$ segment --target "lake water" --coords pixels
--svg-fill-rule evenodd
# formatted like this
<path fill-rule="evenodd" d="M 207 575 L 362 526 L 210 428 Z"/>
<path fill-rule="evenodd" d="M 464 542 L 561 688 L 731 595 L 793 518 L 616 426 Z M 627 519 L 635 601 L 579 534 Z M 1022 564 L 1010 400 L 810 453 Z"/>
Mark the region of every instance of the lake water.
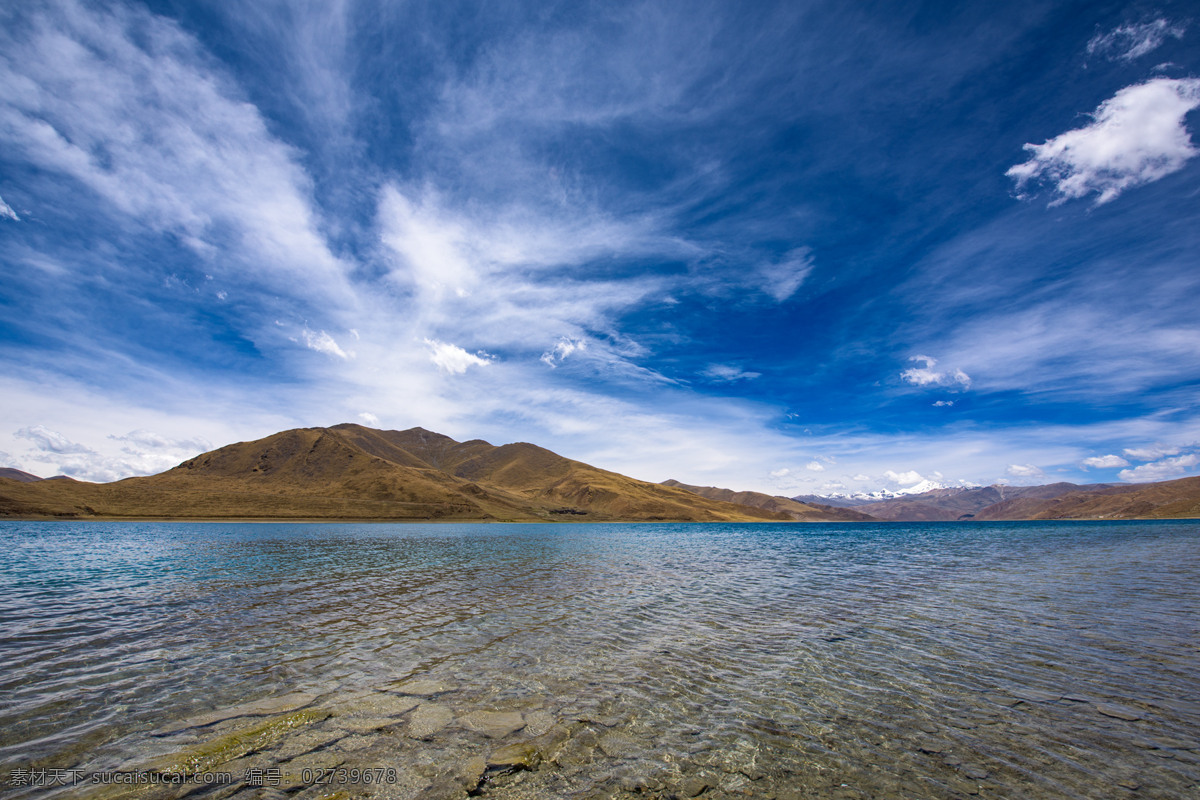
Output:
<path fill-rule="evenodd" d="M 461 798 L 468 792 L 494 798 L 943 798 L 1200 798 L 1200 524 L 1190 522 L 905 524 L 505 525 L 6 523 L 0 526 L 0 795 L 12 797 Z M 149 784 L 156 774 L 189 783 Z"/>

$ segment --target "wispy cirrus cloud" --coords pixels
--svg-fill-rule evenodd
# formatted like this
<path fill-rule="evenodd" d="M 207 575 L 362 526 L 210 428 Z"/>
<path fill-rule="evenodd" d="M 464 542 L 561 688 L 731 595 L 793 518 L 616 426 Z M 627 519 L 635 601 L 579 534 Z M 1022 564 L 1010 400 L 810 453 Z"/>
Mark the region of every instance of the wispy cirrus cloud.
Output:
<path fill-rule="evenodd" d="M 0 218 L 6 218 L 15 221 L 20 221 L 20 218 L 12 208 L 0 196 Z"/>
<path fill-rule="evenodd" d="M 782 303 L 794 295 L 812 271 L 814 267 L 814 259 L 810 248 L 803 247 L 792 251 L 777 261 L 771 262 L 760 268 L 759 273 L 762 279 L 762 290 L 777 301 Z"/>
<path fill-rule="evenodd" d="M 128 217 L 153 230 L 177 236 L 215 271 L 256 280 L 295 296 L 299 280 L 331 301 L 347 303 L 346 265 L 331 253 L 318 229 L 318 219 L 311 201 L 311 181 L 297 163 L 297 153 L 271 135 L 262 116 L 176 24 L 133 7 L 93 8 L 65 0 L 43 4 L 30 16 L 20 38 L 9 36 L 0 50 L 0 134 L 8 146 L 39 167 L 78 180 L 118 217 Z"/>
<path fill-rule="evenodd" d="M 201 437 L 183 438 L 173 438 L 150 430 L 138 429 L 119 436 L 110 434 L 109 439 L 122 443 L 128 452 L 140 452 L 147 449 L 154 450 L 181 450 L 187 452 L 199 452 L 212 449 L 213 443 Z"/>
<path fill-rule="evenodd" d="M 587 350 L 587 344 L 585 340 L 562 337 L 550 350 L 542 354 L 540 361 L 550 367 L 555 368 L 574 353 Z"/>
<path fill-rule="evenodd" d="M 1018 191 L 1023 191 L 1030 184 L 1044 181 L 1052 187 L 1057 196 L 1050 204 L 1055 205 L 1095 193 L 1097 205 L 1108 203 L 1130 188 L 1155 181 L 1181 169 L 1198 151 L 1193 147 L 1185 123 L 1186 114 L 1200 105 L 1200 79 L 1178 79 L 1159 78 L 1121 90 L 1092 113 L 1092 124 L 1059 135 L 1039 145 L 1026 143 L 1025 148 L 1031 155 L 1028 161 L 1010 168 L 1005 174 L 1016 181 Z"/>
<path fill-rule="evenodd" d="M 323 330 L 317 331 L 309 330 L 306 326 L 301 333 L 301 339 L 304 345 L 309 349 L 345 360 L 353 357 L 353 353 L 345 351 L 330 334 Z"/>
<path fill-rule="evenodd" d="M 1144 22 L 1124 24 L 1107 33 L 1097 35 L 1088 42 L 1086 50 L 1089 55 L 1100 55 L 1112 60 L 1132 61 L 1157 49 L 1169 38 L 1181 39 L 1186 31 L 1186 25 L 1172 22 L 1162 17 Z"/>
<path fill-rule="evenodd" d="M 711 381 L 728 383 L 745 380 L 750 380 L 760 377 L 762 373 L 746 370 L 739 366 L 727 364 L 709 364 L 700 374 Z"/>

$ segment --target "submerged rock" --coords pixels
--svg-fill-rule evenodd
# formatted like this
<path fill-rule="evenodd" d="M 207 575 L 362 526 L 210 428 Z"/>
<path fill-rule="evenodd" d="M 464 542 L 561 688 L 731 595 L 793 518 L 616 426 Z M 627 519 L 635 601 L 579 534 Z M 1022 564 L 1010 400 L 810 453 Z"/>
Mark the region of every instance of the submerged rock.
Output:
<path fill-rule="evenodd" d="M 446 728 L 454 719 L 454 713 L 445 706 L 430 702 L 426 702 L 419 705 L 409 718 L 409 723 L 405 733 L 412 738 L 419 739 L 426 739 Z"/>
<path fill-rule="evenodd" d="M 284 760 L 296 758 L 327 747 L 343 738 L 347 735 L 347 731 L 339 729 L 335 730 L 322 730 L 318 727 L 317 729 L 305 729 L 287 737 L 273 752 L 274 757 Z"/>
<path fill-rule="evenodd" d="M 982 780 L 987 778 L 989 774 L 988 771 L 977 765 L 962 765 L 959 768 L 962 773 L 973 780 Z"/>
<path fill-rule="evenodd" d="M 623 758 L 631 756 L 640 749 L 640 743 L 634 737 L 619 731 L 611 730 L 602 732 L 598 737 L 598 746 L 605 755 L 611 758 Z"/>
<path fill-rule="evenodd" d="M 536 737 L 544 734 L 551 730 L 556 724 L 556 718 L 551 714 L 544 711 L 536 711 L 534 712 L 525 714 L 525 730 L 528 735 Z"/>
<path fill-rule="evenodd" d="M 420 701 L 411 697 L 400 696 L 386 692 L 368 692 L 350 698 L 333 708 L 336 715 L 340 717 L 361 717 L 366 718 L 395 717 L 406 713 L 419 705 Z"/>
<path fill-rule="evenodd" d="M 295 692 L 289 694 L 268 698 L 212 711 L 169 724 L 158 731 L 158 735 L 168 735 L 192 728 L 207 727 L 227 720 L 243 717 L 277 715 L 300 709 L 310 704 L 316 699 L 315 695 L 302 692 Z"/>
<path fill-rule="evenodd" d="M 692 777 L 684 781 L 679 788 L 679 796 L 686 798 L 696 797 L 701 795 L 712 788 L 712 783 L 709 779 L 702 777 Z"/>
<path fill-rule="evenodd" d="M 468 797 L 468 791 L 451 778 L 442 778 L 433 782 L 417 794 L 415 800 L 462 800 Z"/>
<path fill-rule="evenodd" d="M 474 711 L 460 718 L 458 723 L 463 727 L 474 732 L 481 733 L 490 738 L 502 739 L 526 726 L 525 720 L 519 712 L 506 712 Z"/>
<path fill-rule="evenodd" d="M 1133 721 L 1142 719 L 1142 714 L 1130 708 L 1116 704 L 1106 703 L 1098 703 L 1093 707 L 1101 714 L 1110 717 L 1129 721 Z"/>
<path fill-rule="evenodd" d="M 350 717 L 337 720 L 337 726 L 341 729 L 352 733 L 361 734 L 369 733 L 389 727 L 397 724 L 397 719 L 390 717 Z"/>
<path fill-rule="evenodd" d="M 530 742 L 522 742 L 503 746 L 493 751 L 486 760 L 486 768 L 489 773 L 500 774 L 520 770 L 533 770 L 542 762 L 542 755 L 537 746 Z"/>
<path fill-rule="evenodd" d="M 400 694 L 419 697 L 431 697 L 457 690 L 456 686 L 447 682 L 428 679 L 405 680 L 392 685 L 392 689 Z"/>
<path fill-rule="evenodd" d="M 191 775 L 212 771 L 214 767 L 257 750 L 267 747 L 282 739 L 294 729 L 325 719 L 329 716 L 328 712 L 317 710 L 306 710 L 269 718 L 250 727 L 238 730 L 175 754 L 156 760 L 152 768 L 159 772 Z"/>
<path fill-rule="evenodd" d="M 455 780 L 467 790 L 473 790 L 480 785 L 488 766 L 488 760 L 481 756 L 475 756 L 454 764 L 449 773 L 449 777 Z"/>

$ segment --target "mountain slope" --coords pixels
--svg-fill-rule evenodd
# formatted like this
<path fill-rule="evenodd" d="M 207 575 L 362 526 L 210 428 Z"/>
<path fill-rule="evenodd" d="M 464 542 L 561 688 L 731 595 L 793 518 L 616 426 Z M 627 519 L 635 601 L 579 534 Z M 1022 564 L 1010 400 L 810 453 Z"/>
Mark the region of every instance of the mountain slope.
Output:
<path fill-rule="evenodd" d="M 879 518 L 896 521 L 949 521 L 976 518 L 983 510 L 1000 503 L 1018 498 L 1028 498 L 1036 500 L 1051 498 L 1083 488 L 1075 484 L 1062 482 L 1043 486 L 1019 487 L 996 485 L 983 487 L 941 488 L 909 496 L 861 504 L 854 508 Z"/>
<path fill-rule="evenodd" d="M 20 470 L 12 468 L 0 468 L 0 478 L 5 478 L 19 482 L 34 482 L 42 480 L 42 478 Z"/>
<path fill-rule="evenodd" d="M 1047 499 L 1026 496 L 996 504 L 981 511 L 976 519 L 1069 519 L 1130 518 L 1150 519 L 1161 518 L 1200 518 L 1200 476 L 1169 481 L 1123 486 L 1106 485 L 1082 486 L 1075 490 Z"/>
<path fill-rule="evenodd" d="M 770 510 L 787 514 L 794 520 L 801 521 L 874 521 L 878 518 L 851 509 L 820 504 L 798 502 L 790 498 L 749 491 L 735 491 L 728 489 L 687 485 L 670 478 L 661 485 L 681 488 L 707 498 Z"/>
<path fill-rule="evenodd" d="M 1200 518 L 1200 477 L 1155 483 L 1131 485 L 1117 484 L 1078 485 L 1062 482 L 1044 485 L 1015 487 L 1002 485 L 979 487 L 938 489 L 915 495 L 854 505 L 854 510 L 868 513 L 877 518 L 892 521 L 927 521 L 1132 518 Z"/>
<path fill-rule="evenodd" d="M 0 514 L 19 516 L 167 518 L 288 518 L 510 520 L 753 521 L 790 519 L 784 514 L 701 498 L 683 490 L 640 481 L 565 458 L 537 446 L 521 443 L 496 447 L 478 440 L 463 443 L 419 428 L 406 431 L 379 431 L 354 424 L 286 431 L 255 441 L 234 444 L 197 456 L 164 473 L 105 484 L 59 481 L 23 483 L 0 478 Z"/>

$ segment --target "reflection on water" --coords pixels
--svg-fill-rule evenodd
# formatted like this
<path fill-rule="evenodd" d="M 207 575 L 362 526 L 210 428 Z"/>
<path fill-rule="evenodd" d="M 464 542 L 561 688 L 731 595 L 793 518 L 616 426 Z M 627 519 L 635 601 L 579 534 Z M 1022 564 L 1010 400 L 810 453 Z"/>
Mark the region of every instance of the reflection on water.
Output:
<path fill-rule="evenodd" d="M 264 797 L 484 797 L 1045 798 L 1200 797 L 1200 524 L 1137 523 L 806 525 L 360 525 L 0 523 L 0 793 L 11 796 Z M 197 776 L 184 785 L 104 786 L 88 782 L 111 770 Z"/>

